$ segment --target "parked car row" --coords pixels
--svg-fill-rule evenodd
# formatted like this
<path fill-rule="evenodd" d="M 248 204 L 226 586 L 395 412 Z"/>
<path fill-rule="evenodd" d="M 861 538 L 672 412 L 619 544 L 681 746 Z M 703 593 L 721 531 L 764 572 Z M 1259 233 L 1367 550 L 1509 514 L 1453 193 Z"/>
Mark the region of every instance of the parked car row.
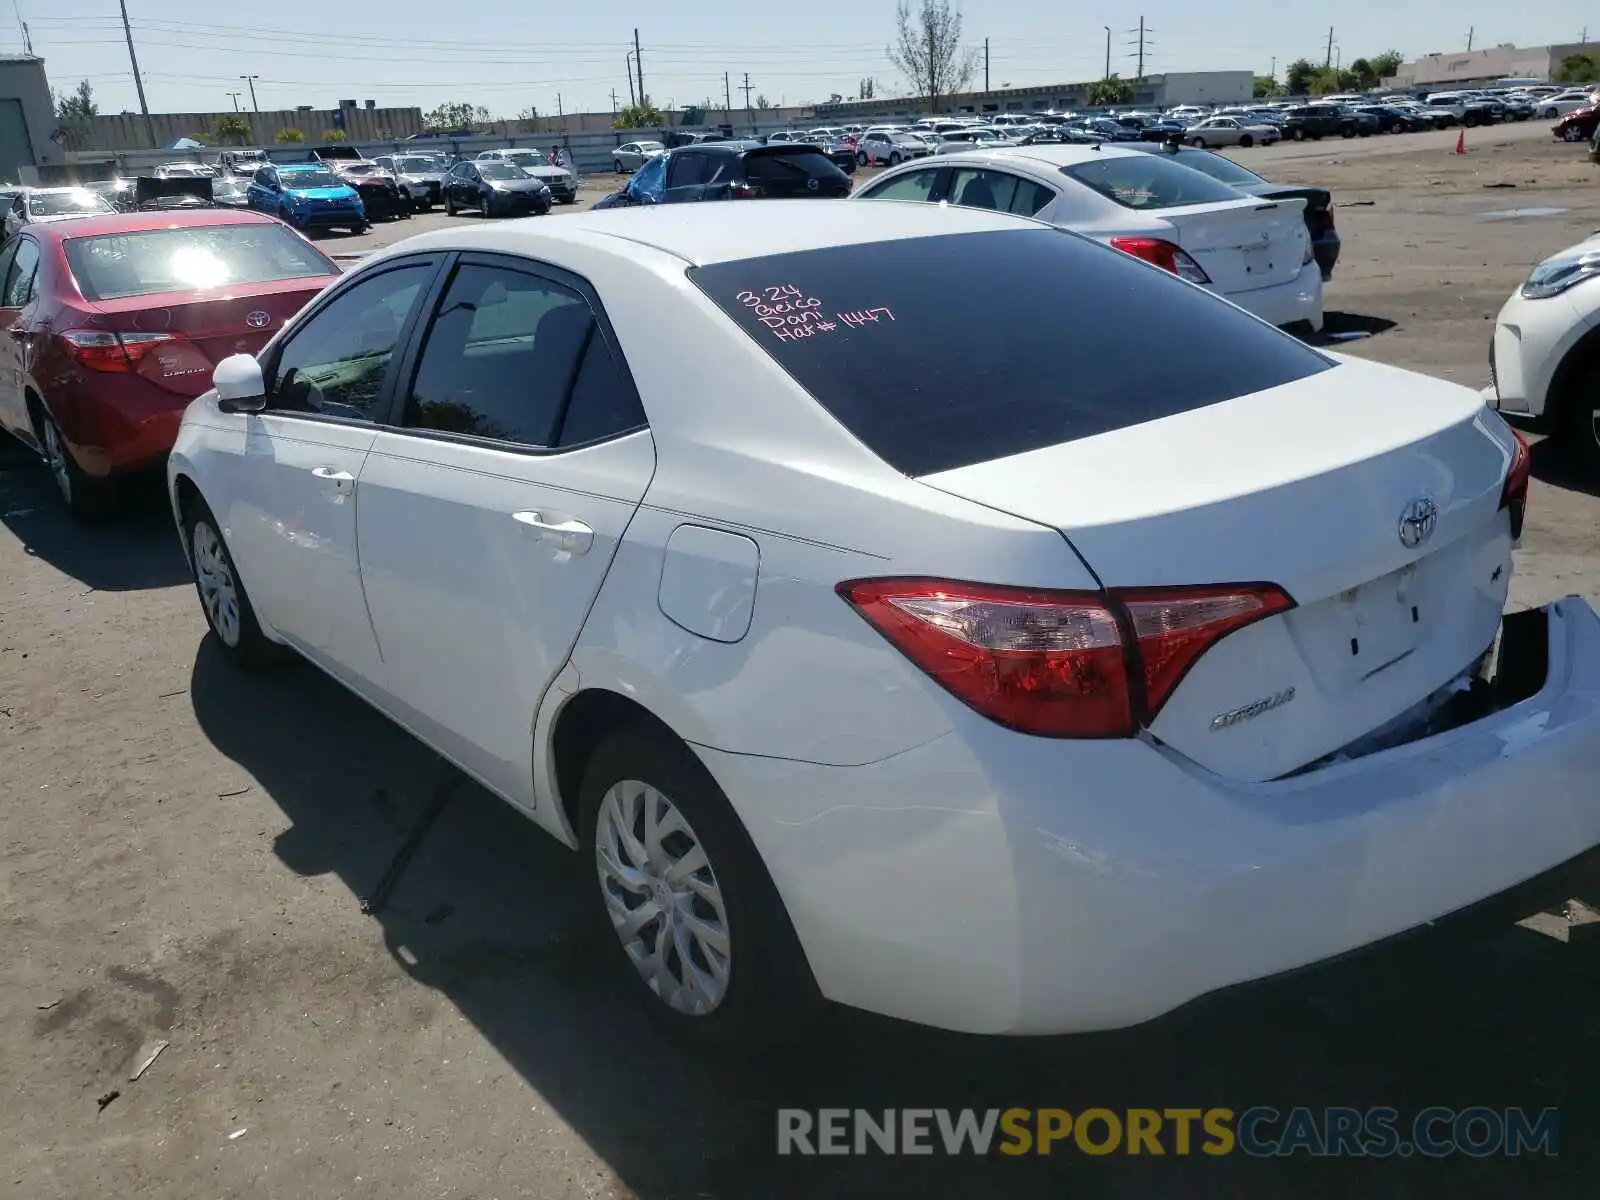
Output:
<path fill-rule="evenodd" d="M 820 998 L 963 1032 L 1039 1034 L 1115 1026 L 1432 921 L 1600 843 L 1591 769 L 1600 753 L 1600 618 L 1575 598 L 1501 622 L 1529 495 L 1529 447 L 1492 409 L 1534 414 L 1534 395 L 1571 436 L 1600 439 L 1593 319 L 1558 329 L 1565 307 L 1600 306 L 1600 251 L 1585 243 L 1539 266 L 1500 318 L 1492 395 L 1317 349 L 1270 326 L 1321 323 L 1322 281 L 1339 253 L 1326 191 L 1275 185 L 1201 149 L 1164 142 L 979 144 L 903 159 L 850 199 L 850 177 L 810 135 L 793 141 L 699 141 L 647 156 L 625 188 L 591 214 L 402 239 L 347 274 L 284 220 L 218 207 L 30 221 L 1 250 L 0 425 L 40 454 L 65 505 L 86 518 L 113 507 L 120 474 L 164 463 L 167 492 L 213 645 L 243 671 L 306 658 L 584 856 L 585 916 L 619 978 L 666 1028 L 703 1044 L 795 1028 Z M 251 184 L 299 219 L 355 219 L 362 196 L 322 162 L 255 165 Z M 552 189 L 514 161 L 488 158 L 441 172 L 440 203 L 548 210 Z M 1211 941 L 1215 954 L 1128 955 L 1126 914 L 1152 946 Z M 1182 353 L 1151 354 L 1150 329 Z"/>

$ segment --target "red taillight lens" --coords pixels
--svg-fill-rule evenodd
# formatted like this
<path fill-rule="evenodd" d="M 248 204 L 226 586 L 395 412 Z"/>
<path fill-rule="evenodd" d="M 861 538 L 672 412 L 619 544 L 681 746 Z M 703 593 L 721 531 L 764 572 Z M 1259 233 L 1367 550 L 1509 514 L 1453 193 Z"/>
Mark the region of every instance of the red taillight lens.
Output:
<path fill-rule="evenodd" d="M 155 333 L 133 332 L 117 333 L 78 329 L 66 331 L 57 335 L 71 358 L 85 368 L 101 372 L 132 372 L 154 346 L 179 340 L 181 335 L 168 332 Z"/>
<path fill-rule="evenodd" d="M 760 189 L 753 184 L 742 181 L 736 181 L 729 185 L 729 198 L 758 198 L 761 194 Z"/>
<path fill-rule="evenodd" d="M 1209 277 L 1195 260 L 1177 245 L 1161 239 L 1138 237 L 1113 237 L 1110 244 L 1117 249 L 1167 270 L 1191 282 L 1201 284 L 1210 283 Z"/>
<path fill-rule="evenodd" d="M 1519 539 L 1522 535 L 1530 480 L 1531 456 L 1529 445 L 1517 430 L 1511 429 L 1515 442 L 1512 458 L 1503 487 L 1500 500 L 1500 508 L 1509 508 L 1512 539 Z"/>
<path fill-rule="evenodd" d="M 1028 589 L 918 578 L 852 580 L 838 586 L 839 593 L 910 660 L 958 698 L 988 718 L 1019 731 L 1042 736 L 1092 738 L 1129 736 L 1152 720 L 1198 657 L 1230 632 L 1294 604 L 1282 590 L 1272 585 L 1165 588 L 1103 593 Z"/>

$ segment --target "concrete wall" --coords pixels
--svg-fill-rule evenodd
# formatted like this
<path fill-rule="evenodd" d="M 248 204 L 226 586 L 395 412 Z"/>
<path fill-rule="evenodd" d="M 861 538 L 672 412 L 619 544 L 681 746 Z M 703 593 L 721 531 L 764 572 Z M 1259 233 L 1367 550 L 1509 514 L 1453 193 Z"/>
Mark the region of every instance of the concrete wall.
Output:
<path fill-rule="evenodd" d="M 35 166 L 62 163 L 66 158 L 65 140 L 52 140 L 57 131 L 51 94 L 42 59 L 28 56 L 0 56 L 0 100 L 13 100 L 19 103 L 26 138 L 31 156 L 29 161 L 0 163 L 0 178 L 27 180 Z"/>
<path fill-rule="evenodd" d="M 1248 102 L 1252 97 L 1253 75 L 1247 71 L 1173 73 L 1147 76 L 1142 80 L 1127 80 L 1132 89 L 1131 106 L 1139 107 L 1202 103 L 1214 104 Z M 940 113 L 985 115 L 995 113 L 1086 109 L 1090 81 L 1073 82 L 957 94 L 940 100 Z M 913 119 L 927 114 L 927 103 L 920 97 L 900 97 L 817 105 L 814 116 L 818 124 Z"/>
<path fill-rule="evenodd" d="M 140 150 L 169 145 L 183 137 L 203 137 L 219 142 L 215 131 L 221 118 L 239 116 L 250 122 L 252 132 L 245 144 L 273 146 L 278 133 L 285 128 L 298 128 L 305 136 L 307 144 L 320 140 L 325 131 L 335 129 L 341 116 L 349 140 L 375 140 L 381 138 L 403 138 L 422 129 L 422 117 L 420 107 L 384 108 L 349 107 L 341 109 L 303 109 L 232 113 L 151 114 L 148 124 L 142 114 L 99 115 L 91 120 L 86 149 L 116 152 Z"/>
<path fill-rule="evenodd" d="M 547 132 L 464 138 L 434 138 L 410 140 L 356 140 L 351 142 L 369 156 L 408 152 L 440 152 L 472 158 L 483 148 L 535 147 L 547 152 L 553 144 L 560 143 L 581 174 L 610 173 L 613 149 L 627 142 L 650 139 L 661 140 L 667 129 L 657 128 L 561 135 Z M 49 182 L 84 182 L 118 177 L 131 178 L 164 162 L 215 162 L 222 147 L 191 153 L 143 150 L 114 151 L 92 150 L 70 153 L 68 164 L 42 173 Z M 754 123 L 734 125 L 732 133 L 739 137 L 760 135 L 795 127 L 795 120 L 761 119 L 760 113 Z M 305 161 L 312 143 L 298 146 L 264 145 L 270 158 L 282 162 Z M 703 127 L 704 131 L 720 131 L 715 125 Z M 802 125 L 821 123 L 809 121 L 797 122 Z"/>
<path fill-rule="evenodd" d="M 1400 86 L 1437 85 L 1440 89 L 1503 78 L 1535 78 L 1547 80 L 1565 57 L 1586 52 L 1600 60 L 1600 43 L 1571 43 L 1567 44 L 1520 48 L 1508 45 L 1452 54 L 1430 54 L 1401 65 L 1395 78 Z"/>
<path fill-rule="evenodd" d="M 1164 108 L 1182 104 L 1233 104 L 1250 102 L 1253 96 L 1254 74 L 1248 71 L 1210 71 L 1206 72 L 1173 72 L 1160 77 L 1161 82 L 1156 89 L 1155 103 Z"/>

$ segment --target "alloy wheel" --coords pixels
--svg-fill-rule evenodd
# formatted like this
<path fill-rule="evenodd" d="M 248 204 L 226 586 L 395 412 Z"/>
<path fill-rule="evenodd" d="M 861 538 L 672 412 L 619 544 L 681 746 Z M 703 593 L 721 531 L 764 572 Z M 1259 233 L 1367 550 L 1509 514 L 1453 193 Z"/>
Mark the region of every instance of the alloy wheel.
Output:
<path fill-rule="evenodd" d="M 194 523 L 191 539 L 195 576 L 203 608 L 212 627 L 224 644 L 231 648 L 238 647 L 241 631 L 239 595 L 231 566 L 220 538 L 207 519 L 201 518 Z"/>
<path fill-rule="evenodd" d="M 726 902 L 704 845 L 682 811 L 660 790 L 644 782 L 629 779 L 616 782 L 603 797 L 596 820 L 596 868 L 606 912 L 623 949 L 646 985 L 671 1009 L 691 1017 L 709 1014 L 723 1002 L 729 985 L 732 962 Z"/>
<path fill-rule="evenodd" d="M 55 482 L 64 500 L 70 505 L 73 500 L 73 483 L 65 446 L 53 421 L 46 416 L 41 423 L 43 427 L 43 445 L 45 456 Z"/>

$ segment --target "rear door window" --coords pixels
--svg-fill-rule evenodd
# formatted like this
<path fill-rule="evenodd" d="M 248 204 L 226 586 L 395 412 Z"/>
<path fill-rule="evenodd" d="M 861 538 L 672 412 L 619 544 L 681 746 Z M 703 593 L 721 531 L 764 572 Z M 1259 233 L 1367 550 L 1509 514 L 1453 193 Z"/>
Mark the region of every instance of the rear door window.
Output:
<path fill-rule="evenodd" d="M 749 180 L 758 182 L 787 183 L 808 179 L 830 180 L 840 174 L 840 170 L 820 151 L 797 148 L 780 154 L 754 154 L 747 156 L 745 166 L 746 176 Z"/>
<path fill-rule="evenodd" d="M 1063 174 L 1122 207 L 1139 210 L 1167 208 L 1242 199 L 1240 193 L 1219 181 L 1165 158 L 1153 154 L 1130 154 L 1126 156 L 1106 157 L 1061 168 Z"/>
<path fill-rule="evenodd" d="M 925 475 L 1140 424 L 1288 383 L 1332 367 L 1332 360 L 1211 295 L 1121 253 L 1063 230 L 1033 228 L 903 239 L 776 255 L 690 268 L 689 277 L 832 416 L 887 463 L 910 476 Z M 985 335 L 973 337 L 972 313 L 983 313 Z M 1167 352 L 1151 353 L 1153 329 Z"/>
<path fill-rule="evenodd" d="M 1042 185 L 1006 172 L 982 169 L 962 168 L 953 171 L 948 193 L 952 202 L 960 206 L 980 208 L 1031 217 L 1055 198 L 1055 193 Z"/>
<path fill-rule="evenodd" d="M 932 167 L 910 171 L 871 187 L 861 194 L 861 198 L 927 202 L 932 199 L 935 184 L 942 168 Z"/>
<path fill-rule="evenodd" d="M 667 187 L 674 188 L 699 185 L 708 181 L 711 165 L 708 154 L 680 153 L 672 156 L 670 160 Z"/>

